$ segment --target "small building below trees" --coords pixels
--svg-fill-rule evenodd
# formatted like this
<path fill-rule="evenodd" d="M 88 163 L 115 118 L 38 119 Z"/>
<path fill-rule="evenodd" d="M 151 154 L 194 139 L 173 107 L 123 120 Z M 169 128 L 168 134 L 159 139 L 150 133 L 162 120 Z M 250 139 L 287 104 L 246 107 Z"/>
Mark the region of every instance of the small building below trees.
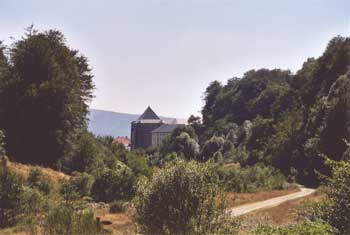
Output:
<path fill-rule="evenodd" d="M 114 139 L 114 143 L 122 144 L 125 148 L 129 150 L 130 148 L 130 140 L 127 136 L 123 137 L 124 136 L 119 136 Z"/>
<path fill-rule="evenodd" d="M 161 144 L 164 138 L 169 134 L 177 127 L 180 125 L 178 124 L 164 124 L 152 131 L 151 136 L 152 134 L 152 147 L 159 147 Z"/>
<path fill-rule="evenodd" d="M 171 133 L 179 124 L 176 123 L 176 118 L 172 123 L 168 123 L 158 117 L 158 116 L 149 106 L 140 117 L 135 121 L 131 122 L 131 148 L 132 150 L 136 149 L 141 148 L 145 149 L 149 147 L 159 147 L 161 143 L 165 136 Z"/>

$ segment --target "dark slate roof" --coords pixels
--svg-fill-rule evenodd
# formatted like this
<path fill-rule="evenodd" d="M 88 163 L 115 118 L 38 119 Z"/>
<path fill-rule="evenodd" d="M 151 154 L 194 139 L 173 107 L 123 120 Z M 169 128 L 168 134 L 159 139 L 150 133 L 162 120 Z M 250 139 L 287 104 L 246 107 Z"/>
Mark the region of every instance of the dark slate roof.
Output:
<path fill-rule="evenodd" d="M 159 127 L 153 130 L 152 133 L 168 133 L 172 132 L 175 128 L 179 126 L 179 124 L 164 124 Z"/>
<path fill-rule="evenodd" d="M 160 120 L 160 119 L 157 115 L 150 107 L 149 105 L 148 107 L 144 112 L 138 119 L 139 120 Z"/>

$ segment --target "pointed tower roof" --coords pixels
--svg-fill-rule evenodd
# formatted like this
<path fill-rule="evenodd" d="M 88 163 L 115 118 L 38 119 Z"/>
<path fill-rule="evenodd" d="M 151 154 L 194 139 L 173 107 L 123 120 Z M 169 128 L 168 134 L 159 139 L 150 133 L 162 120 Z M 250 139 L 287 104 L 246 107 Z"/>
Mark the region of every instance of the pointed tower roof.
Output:
<path fill-rule="evenodd" d="M 138 119 L 139 120 L 160 120 L 160 119 L 157 115 L 151 108 L 149 105 L 148 107 L 144 112 Z"/>

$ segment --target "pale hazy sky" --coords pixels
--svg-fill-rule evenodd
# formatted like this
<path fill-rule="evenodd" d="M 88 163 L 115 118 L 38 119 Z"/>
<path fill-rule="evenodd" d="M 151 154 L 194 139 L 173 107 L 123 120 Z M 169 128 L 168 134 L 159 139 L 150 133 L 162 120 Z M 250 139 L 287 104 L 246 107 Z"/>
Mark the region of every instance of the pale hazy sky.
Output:
<path fill-rule="evenodd" d="M 38 30 L 56 28 L 64 33 L 70 46 L 81 51 L 89 60 L 95 74 L 96 96 L 91 107 L 121 112 L 140 113 L 150 104 L 159 115 L 172 116 L 182 118 L 198 113 L 203 104 L 202 100 L 203 92 L 211 81 L 216 80 L 224 82 L 230 77 L 240 76 L 249 69 L 268 68 L 281 68 L 296 71 L 308 57 L 319 57 L 330 39 L 337 35 L 350 36 L 350 0 L 180 0 L 90 0 L 22 0 L 0 0 L 0 39 L 9 44 L 14 41 L 9 36 L 19 39 L 27 26 L 33 23 Z"/>

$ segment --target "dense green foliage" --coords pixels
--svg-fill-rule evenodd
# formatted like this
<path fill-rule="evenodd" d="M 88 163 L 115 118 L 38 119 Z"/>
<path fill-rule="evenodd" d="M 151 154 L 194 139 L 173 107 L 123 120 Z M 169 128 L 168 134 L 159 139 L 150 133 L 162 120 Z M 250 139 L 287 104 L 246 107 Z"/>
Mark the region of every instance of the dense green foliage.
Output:
<path fill-rule="evenodd" d="M 255 235 L 332 235 L 333 231 L 332 227 L 325 223 L 320 221 L 314 222 L 309 222 L 307 221 L 300 224 L 284 227 L 279 228 L 275 228 L 270 226 L 261 226 L 256 230 L 252 233 Z"/>
<path fill-rule="evenodd" d="M 49 210 L 48 214 L 44 222 L 43 229 L 44 234 L 60 234 L 64 235 L 77 234 L 84 234 L 88 235 L 103 234 L 107 234 L 102 228 L 101 224 L 97 222 L 92 211 L 76 211 L 71 207 L 63 206 L 59 206 Z"/>
<path fill-rule="evenodd" d="M 62 183 L 60 190 L 60 192 L 65 198 L 69 198 L 73 199 L 77 198 L 88 197 L 92 194 L 91 193 L 92 186 L 94 182 L 94 177 L 86 173 L 77 173 L 76 175 L 72 177 L 69 181 Z"/>
<path fill-rule="evenodd" d="M 54 165 L 59 158 L 72 154 L 78 133 L 85 129 L 88 110 L 87 102 L 92 98 L 92 91 L 93 87 L 92 76 L 87 60 L 84 56 L 80 55 L 78 51 L 70 49 L 66 44 L 63 34 L 58 31 L 51 30 L 40 33 L 30 28 L 23 38 L 15 42 L 9 49 L 8 57 L 4 57 L 0 52 L 0 67 L 4 67 L 5 72 L 0 72 L 0 127 L 5 131 L 7 152 L 19 161 Z"/>
<path fill-rule="evenodd" d="M 111 202 L 112 200 L 129 199 L 133 196 L 134 191 L 135 177 L 132 171 L 128 167 L 122 164 L 115 169 L 109 169 L 105 170 L 97 176 L 95 181 L 92 186 L 91 193 L 92 197 L 97 201 Z"/>
<path fill-rule="evenodd" d="M 298 72 L 294 75 L 288 71 L 263 69 L 249 71 L 241 78 L 231 78 L 225 86 L 216 81 L 211 83 L 205 93 L 205 104 L 202 111 L 203 117 L 203 124 L 198 123 L 198 119 L 192 117 L 191 124 L 200 136 L 204 159 L 213 158 L 219 155 L 214 153 L 225 141 L 230 140 L 236 149 L 240 147 L 247 151 L 247 160 L 240 163 L 251 165 L 260 162 L 279 168 L 286 175 L 293 175 L 304 184 L 318 184 L 317 171 L 328 174 L 329 172 L 324 164 L 322 153 L 335 160 L 341 160 L 347 148 L 343 140 L 349 138 L 349 121 L 350 79 L 348 69 L 348 59 L 350 55 L 350 38 L 337 37 L 332 39 L 323 55 L 317 59 L 309 59 Z M 212 136 L 217 136 L 214 142 Z"/>
<path fill-rule="evenodd" d="M 32 168 L 29 173 L 29 175 L 27 181 L 30 187 L 35 188 L 44 193 L 47 194 L 52 190 L 52 185 L 49 179 L 46 177 L 45 176 L 40 169 L 41 168 Z"/>
<path fill-rule="evenodd" d="M 240 168 L 236 166 L 231 167 L 229 166 L 222 166 L 217 169 L 217 173 L 219 177 L 220 183 L 222 184 L 226 191 L 239 192 L 255 192 L 261 190 L 266 190 L 283 189 L 289 185 L 285 181 L 285 177 L 277 170 L 276 170 L 271 167 L 257 164 L 256 166 L 250 167 Z"/>
<path fill-rule="evenodd" d="M 40 233 L 47 234 L 105 234 L 101 226 L 95 218 L 93 213 L 89 209 L 88 204 L 82 200 L 69 194 L 59 194 L 57 190 L 63 188 L 68 184 L 76 186 L 76 192 L 87 192 L 85 180 L 86 175 L 84 174 L 73 177 L 70 181 L 63 184 L 59 183 L 60 187 L 56 183 L 50 182 L 49 186 L 50 190 L 46 190 L 47 186 L 43 187 L 43 182 L 48 182 L 47 176 L 38 168 L 32 168 L 27 178 L 21 178 L 5 166 L 0 166 L 0 227 L 7 227 L 13 225 L 17 225 L 19 230 L 25 233 L 36 234 Z"/>
<path fill-rule="evenodd" d="M 23 190 L 22 185 L 18 176 L 3 166 L 0 166 L 0 227 L 7 226 L 14 222 L 14 215 L 16 210 L 20 204 L 19 204 L 22 191 Z"/>
<path fill-rule="evenodd" d="M 180 126 L 175 129 L 170 135 L 166 137 L 162 144 L 160 148 L 160 155 L 164 158 L 168 154 L 172 153 L 173 152 L 177 154 L 179 156 L 183 158 L 189 160 L 198 158 L 199 150 L 198 138 L 194 131 L 194 129 L 189 126 Z"/>
<path fill-rule="evenodd" d="M 143 234 L 236 234 L 236 228 L 230 216 L 224 213 L 225 209 L 224 202 L 220 196 L 220 191 L 218 187 L 213 169 L 209 164 L 201 164 L 194 161 L 188 162 L 181 160 L 168 165 L 154 174 L 151 179 L 145 179 L 140 182 L 134 201 L 136 209 L 136 221 L 138 225 L 139 232 Z"/>
<path fill-rule="evenodd" d="M 325 178 L 326 193 L 327 197 L 322 201 L 317 203 L 313 203 L 305 207 L 301 212 L 301 216 L 309 220 L 322 220 L 328 223 L 337 230 L 333 234 L 341 235 L 350 233 L 350 174 L 350 165 L 349 161 L 345 161 L 337 162 L 329 160 L 328 159 L 328 163 L 332 170 L 332 176 Z"/>
<path fill-rule="evenodd" d="M 332 177 L 327 181 L 327 185 L 329 189 L 328 194 L 329 202 L 327 210 L 323 212 L 326 217 L 326 221 L 339 230 L 339 234 L 346 234 L 350 233 L 350 186 L 350 162 L 346 162 L 336 163 L 332 166 Z"/>
<path fill-rule="evenodd" d="M 5 153 L 4 134 L 0 129 L 0 157 L 2 157 L 6 154 Z"/>

